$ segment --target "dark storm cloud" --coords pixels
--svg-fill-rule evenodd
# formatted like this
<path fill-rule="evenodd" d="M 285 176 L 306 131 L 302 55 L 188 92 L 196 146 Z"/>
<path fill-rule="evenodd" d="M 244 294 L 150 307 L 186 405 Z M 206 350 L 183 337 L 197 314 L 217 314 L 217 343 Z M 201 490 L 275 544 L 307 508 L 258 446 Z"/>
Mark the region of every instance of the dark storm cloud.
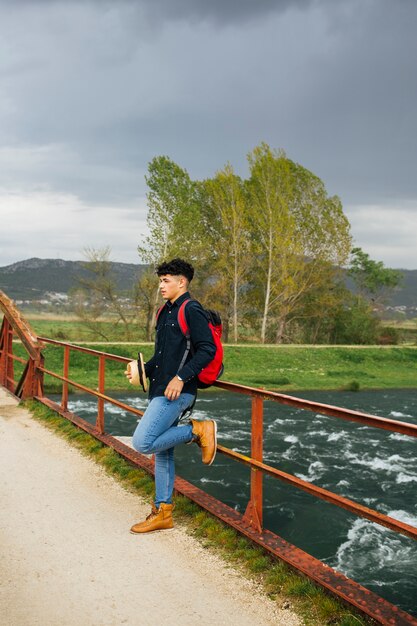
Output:
<path fill-rule="evenodd" d="M 416 42 L 417 4 L 414 0 L 343 0 L 226 1 L 192 0 L 50 1 L 0 2 L 0 190 L 27 193 L 39 190 L 78 198 L 83 212 L 92 206 L 132 207 L 146 192 L 144 176 L 148 162 L 156 155 L 167 154 L 197 178 L 209 177 L 229 160 L 243 177 L 247 175 L 246 154 L 262 141 L 286 150 L 288 155 L 321 176 L 330 192 L 339 194 L 364 247 L 376 244 L 372 226 L 378 204 L 387 229 L 391 218 L 415 213 L 417 204 L 417 178 L 414 172 L 417 155 L 417 46 Z M 404 220 L 408 230 L 413 222 Z"/>
<path fill-rule="evenodd" d="M 6 15 L 10 23 L 9 47 L 15 50 L 8 63 L 0 62 L 6 104 L 3 142 L 62 146 L 91 171 L 93 187 L 99 191 L 94 172 L 109 170 L 103 184 L 105 194 L 122 171 L 144 170 L 147 161 L 160 152 L 170 153 L 198 176 L 206 176 L 229 160 L 244 171 L 246 153 L 262 140 L 287 150 L 288 154 L 323 176 L 332 191 L 355 203 L 374 194 L 411 196 L 417 193 L 417 182 L 413 172 L 416 155 L 417 52 L 415 33 L 417 3 L 411 0 L 394 3 L 382 0 L 347 0 L 341 3 L 308 0 L 254 1 L 153 0 L 112 2 L 52 2 L 8 3 L 8 7 L 26 7 L 19 17 L 21 26 Z M 209 19 L 224 23 L 246 19 L 246 24 L 226 30 L 204 25 L 187 28 L 186 21 Z M 143 10 L 168 22 L 165 29 L 149 32 Z M 65 163 L 57 166 L 64 178 L 69 173 Z M 84 169 L 79 181 L 89 185 Z M 67 186 L 75 184 L 70 175 Z"/>
<path fill-rule="evenodd" d="M 143 11 L 154 20 L 164 21 L 181 20 L 193 22 L 206 21 L 215 22 L 217 25 L 242 22 L 255 19 L 262 19 L 270 14 L 297 7 L 301 9 L 315 3 L 321 2 L 324 0 L 119 0 L 118 5 L 121 9 L 128 7 L 134 10 Z M 30 4 L 47 5 L 62 5 L 67 4 L 77 5 L 96 4 L 107 9 L 115 6 L 114 0 L 34 0 L 0 0 L 0 6 L 5 5 L 26 6 Z"/>
<path fill-rule="evenodd" d="M 306 7 L 312 4 L 315 0 L 171 0 L 144 0 L 141 4 L 146 7 L 148 14 L 155 18 L 166 20 L 185 20 L 193 22 L 204 21 L 212 21 L 218 25 L 262 19 L 270 14 L 283 11 L 291 7 Z"/>

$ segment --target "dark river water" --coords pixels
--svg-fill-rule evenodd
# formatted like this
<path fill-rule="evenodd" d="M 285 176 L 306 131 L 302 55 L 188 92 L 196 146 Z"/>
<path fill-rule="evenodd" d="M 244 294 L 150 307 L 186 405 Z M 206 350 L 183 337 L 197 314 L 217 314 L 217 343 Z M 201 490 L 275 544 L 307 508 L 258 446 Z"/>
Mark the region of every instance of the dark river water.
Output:
<path fill-rule="evenodd" d="M 363 504 L 417 527 L 417 440 L 413 438 L 265 401 L 264 408 L 264 461 L 277 468 Z M 417 615 L 417 547 L 414 541 L 356 516 L 269 477 L 264 477 L 264 525 L 285 539 L 318 558 L 407 611 Z M 219 454 L 211 467 L 202 466 L 198 446 L 178 446 L 176 450 L 176 473 L 227 504 L 243 512 L 249 499 L 249 469 Z M 200 393 L 194 414 L 196 418 L 215 418 L 218 422 L 219 443 L 245 454 L 250 454 L 250 427 L 251 403 L 248 397 L 212 390 Z M 365 392 L 304 392 L 301 396 L 313 400 L 359 410 L 401 421 L 417 423 L 417 390 L 392 390 Z M 106 405 L 106 432 L 118 436 L 132 436 L 136 423 L 135 417 L 111 405 Z M 69 409 L 92 422 L 96 414 L 96 401 L 87 396 L 75 395 L 70 400 Z M 113 394 L 140 409 L 147 407 L 144 395 Z"/>

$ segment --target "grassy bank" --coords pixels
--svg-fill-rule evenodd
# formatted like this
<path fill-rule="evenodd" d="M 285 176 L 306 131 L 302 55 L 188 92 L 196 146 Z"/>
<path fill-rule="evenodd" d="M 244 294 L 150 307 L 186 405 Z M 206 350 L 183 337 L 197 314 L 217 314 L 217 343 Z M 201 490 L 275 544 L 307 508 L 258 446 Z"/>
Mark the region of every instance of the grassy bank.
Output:
<path fill-rule="evenodd" d="M 299 391 L 309 389 L 348 389 L 357 390 L 361 389 L 417 387 L 417 349 L 401 347 L 364 347 L 360 346 L 338 347 L 294 347 L 229 347 L 226 351 L 226 378 L 240 383 L 286 391 Z"/>
<path fill-rule="evenodd" d="M 280 607 L 289 608 L 301 616 L 306 626 L 322 626 L 327 624 L 335 626 L 364 626 L 375 623 L 360 616 L 352 609 L 332 597 L 305 577 L 293 571 L 283 562 L 273 558 L 267 553 L 184 497 L 178 495 L 175 500 L 175 518 L 208 549 L 212 550 L 223 557 L 228 563 L 263 586 L 265 591 Z M 34 401 L 27 401 L 26 405 L 35 418 L 67 440 L 85 454 L 100 464 L 127 489 L 140 495 L 150 501 L 153 493 L 153 479 L 143 471 L 134 468 L 115 452 L 52 411 Z"/>
<path fill-rule="evenodd" d="M 76 341 L 110 341 L 116 343 L 126 341 L 126 334 L 124 326 L 109 316 L 99 320 L 94 324 L 94 328 L 89 329 L 74 313 L 63 315 L 49 313 L 35 313 L 27 310 L 24 314 L 37 334 L 51 338 L 65 340 Z M 405 344 L 417 345 L 417 320 L 393 321 L 387 320 L 382 322 L 383 327 L 394 330 L 397 338 L 396 344 L 401 345 Z M 131 335 L 137 341 L 145 341 L 145 331 L 143 325 L 138 322 L 131 325 Z M 385 333 L 381 331 L 382 336 Z"/>
<path fill-rule="evenodd" d="M 225 346 L 225 372 L 222 379 L 247 385 L 288 392 L 305 390 L 348 389 L 355 391 L 362 389 L 417 388 L 417 348 L 409 347 L 371 347 L 353 346 L 349 347 L 255 346 Z M 94 388 L 97 384 L 97 359 L 79 352 L 71 352 L 70 377 L 75 381 Z M 129 345 L 115 344 L 105 345 L 89 344 L 89 347 L 135 359 L 138 349 L 144 353 L 145 359 L 150 357 L 153 351 L 152 345 Z M 121 364 L 108 362 L 106 366 L 106 389 L 123 390 L 132 389 L 123 374 L 124 368 Z M 44 351 L 46 367 L 58 373 L 62 373 L 63 350 L 49 345 Z M 47 375 L 45 382 L 49 391 L 60 389 L 60 383 Z M 23 355 L 23 348 L 15 343 L 16 352 Z M 15 369 L 19 371 L 19 363 Z"/>
<path fill-rule="evenodd" d="M 115 324 L 112 320 L 101 321 L 97 323 L 95 331 L 90 330 L 82 321 L 76 318 L 64 319 L 51 319 L 45 316 L 33 317 L 28 316 L 28 320 L 31 326 L 39 336 L 43 336 L 64 341 L 71 341 L 75 343 L 78 341 L 112 341 L 117 342 L 126 340 L 123 326 Z M 141 338 L 143 334 L 143 329 L 139 328 L 133 329 L 134 335 Z"/>

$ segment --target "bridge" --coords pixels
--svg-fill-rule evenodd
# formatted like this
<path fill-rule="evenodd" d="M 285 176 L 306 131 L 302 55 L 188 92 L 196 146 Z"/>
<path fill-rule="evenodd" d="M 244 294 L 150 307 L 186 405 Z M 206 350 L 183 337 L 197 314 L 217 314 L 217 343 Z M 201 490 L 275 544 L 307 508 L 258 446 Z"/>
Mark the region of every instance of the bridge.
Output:
<path fill-rule="evenodd" d="M 274 557 L 283 561 L 378 623 L 400 626 L 413 624 L 417 626 L 417 619 L 394 605 L 268 530 L 263 523 L 263 477 L 266 475 L 373 522 L 413 539 L 417 539 L 417 528 L 266 464 L 263 458 L 263 414 L 264 402 L 274 402 L 299 408 L 328 416 L 398 433 L 411 437 L 417 437 L 417 425 L 402 422 L 269 391 L 217 380 L 216 386 L 230 393 L 244 394 L 251 401 L 251 456 L 245 456 L 220 444 L 217 452 L 250 469 L 250 497 L 244 515 L 181 478 L 176 478 L 175 489 L 261 547 Z M 0 292 L 0 307 L 3 313 L 3 321 L 0 334 L 0 383 L 9 395 L 19 400 L 31 398 L 54 411 L 114 450 L 133 465 L 153 474 L 153 461 L 137 452 L 124 442 L 105 432 L 105 404 L 109 403 L 140 417 L 141 411 L 114 398 L 106 392 L 106 364 L 111 361 L 126 364 L 130 359 L 65 342 L 37 336 L 5 293 Z M 97 363 L 97 386 L 94 390 L 72 379 L 70 375 L 71 355 L 81 351 Z M 97 399 L 97 418 L 94 425 L 68 410 L 68 397 L 69 385 L 89 394 Z M 63 350 L 63 372 L 51 371 L 43 352 L 47 344 Z M 61 402 L 52 401 L 45 393 L 43 381 L 45 373 L 61 383 Z M 25 351 L 24 358 L 14 353 L 13 337 L 17 337 Z M 16 381 L 15 371 L 20 368 L 20 375 Z"/>

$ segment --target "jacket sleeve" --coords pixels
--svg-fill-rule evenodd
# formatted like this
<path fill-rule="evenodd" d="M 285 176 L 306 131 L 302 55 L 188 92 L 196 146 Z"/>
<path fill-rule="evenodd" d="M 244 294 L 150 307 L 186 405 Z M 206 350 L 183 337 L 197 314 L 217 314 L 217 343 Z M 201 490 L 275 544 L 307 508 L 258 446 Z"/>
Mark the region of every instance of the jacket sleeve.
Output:
<path fill-rule="evenodd" d="M 203 309 L 198 303 L 194 301 L 187 305 L 185 313 L 189 327 L 192 347 L 194 353 L 192 357 L 181 369 L 177 374 L 186 382 L 197 376 L 210 362 L 216 353 L 216 349 L 208 323 L 208 321 Z"/>

